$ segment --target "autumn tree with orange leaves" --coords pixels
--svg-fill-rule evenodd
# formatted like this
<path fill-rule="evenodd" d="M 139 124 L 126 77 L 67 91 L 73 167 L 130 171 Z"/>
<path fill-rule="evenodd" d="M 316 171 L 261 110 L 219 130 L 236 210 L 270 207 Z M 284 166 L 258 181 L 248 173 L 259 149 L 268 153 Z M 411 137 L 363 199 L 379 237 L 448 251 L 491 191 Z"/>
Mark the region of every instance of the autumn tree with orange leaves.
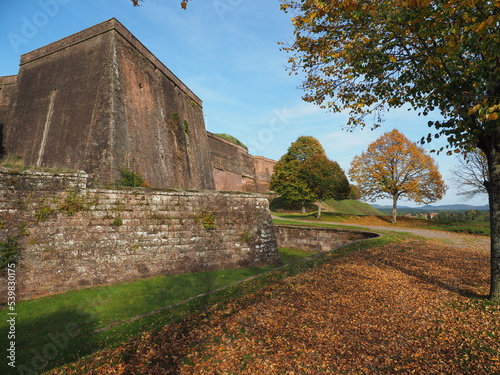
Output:
<path fill-rule="evenodd" d="M 369 145 L 367 151 L 353 159 L 349 173 L 350 177 L 358 184 L 362 197 L 374 200 L 382 198 L 392 198 L 393 203 L 392 216 L 392 222 L 395 223 L 397 218 L 397 203 L 400 198 L 406 198 L 417 203 L 428 204 L 436 201 L 442 198 L 446 191 L 446 187 L 440 173 L 432 158 L 420 147 L 410 141 L 396 129 L 384 134 L 374 142 Z"/>
<path fill-rule="evenodd" d="M 427 124 L 436 131 L 427 134 L 424 121 L 422 128 L 423 141 L 431 142 L 434 137 L 445 137 L 449 143 L 448 154 L 455 150 L 479 148 L 487 157 L 489 180 L 487 186 L 491 216 L 491 267 L 490 300 L 500 302 L 500 31 L 500 0 L 383 0 L 373 1 L 351 0 L 282 0 L 281 8 L 291 15 L 294 28 L 294 42 L 283 47 L 290 52 L 290 72 L 305 75 L 302 87 L 305 92 L 304 99 L 336 112 L 350 111 L 348 125 L 361 125 L 380 126 L 384 112 L 389 108 L 409 106 L 423 115 L 433 116 Z"/>
<path fill-rule="evenodd" d="M 295 41 L 284 49 L 294 54 L 289 60 L 291 73 L 305 73 L 306 77 L 302 87 L 306 92 L 304 99 L 336 112 L 350 110 L 348 124 L 364 126 L 366 117 L 373 118 L 372 127 L 380 126 L 383 112 L 388 108 L 409 105 L 424 115 L 439 113 L 443 119 L 433 119 L 427 124 L 437 130 L 421 140 L 430 142 L 435 137 L 445 137 L 454 150 L 479 148 L 487 157 L 490 180 L 487 187 L 491 214 L 491 270 L 490 297 L 492 301 L 500 302 L 500 151 L 500 4 L 500 0 L 380 0 L 376 1 L 356 0 L 281 0 L 281 8 L 292 15 Z M 181 0 L 181 6 L 185 9 L 189 0 Z M 131 0 L 137 6 L 140 0 Z"/>

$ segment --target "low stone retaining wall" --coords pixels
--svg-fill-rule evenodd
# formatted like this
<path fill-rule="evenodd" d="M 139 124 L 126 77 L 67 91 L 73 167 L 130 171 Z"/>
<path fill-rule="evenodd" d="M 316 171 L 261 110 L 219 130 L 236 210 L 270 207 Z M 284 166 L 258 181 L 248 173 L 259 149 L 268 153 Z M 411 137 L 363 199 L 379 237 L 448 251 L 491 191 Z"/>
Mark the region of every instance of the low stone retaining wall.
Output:
<path fill-rule="evenodd" d="M 45 174 L 0 175 L 0 243 L 4 247 L 15 243 L 19 253 L 16 269 L 17 300 L 25 299 L 97 285 L 103 285 L 152 276 L 245 266 L 256 266 L 280 263 L 267 197 L 255 194 L 225 193 L 210 191 L 159 191 L 144 189 L 127 189 L 119 190 L 74 188 L 65 190 L 42 188 L 63 185 L 72 186 L 73 175 L 54 181 Z M 6 302 L 8 270 L 3 268 L 0 272 L 0 302 Z"/>
<path fill-rule="evenodd" d="M 279 247 L 285 247 L 296 248 L 313 252 L 322 252 L 331 250 L 354 241 L 378 237 L 379 234 L 355 230 L 350 230 L 327 228 L 318 228 L 302 226 L 284 225 L 275 225 L 275 231 L 277 242 Z"/>

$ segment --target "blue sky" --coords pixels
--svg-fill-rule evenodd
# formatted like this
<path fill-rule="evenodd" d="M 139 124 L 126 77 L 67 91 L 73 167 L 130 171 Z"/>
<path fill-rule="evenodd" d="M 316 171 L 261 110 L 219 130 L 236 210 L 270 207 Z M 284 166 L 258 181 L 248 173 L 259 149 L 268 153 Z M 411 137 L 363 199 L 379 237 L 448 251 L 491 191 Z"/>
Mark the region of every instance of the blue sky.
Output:
<path fill-rule="evenodd" d="M 416 113 L 404 109 L 392 110 L 386 114 L 383 126 L 375 131 L 357 129 L 352 132 L 344 131 L 347 115 L 330 113 L 301 100 L 300 77 L 290 76 L 286 70 L 288 55 L 279 48 L 278 42 L 291 42 L 293 34 L 290 17 L 279 9 L 279 0 L 191 0 L 186 11 L 181 9 L 179 0 L 146 0 L 141 7 L 132 7 L 130 0 L 20 0 L 16 1 L 2 1 L 0 5 L 0 76 L 17 74 L 20 55 L 26 53 L 113 17 L 117 18 L 127 28 L 204 102 L 206 127 L 210 132 L 231 134 L 247 145 L 251 153 L 277 160 L 284 154 L 292 142 L 302 135 L 312 135 L 322 143 L 330 159 L 337 161 L 346 172 L 354 156 L 358 155 L 382 134 L 396 128 L 413 141 L 417 141 L 431 130 L 426 125 L 430 117 L 418 117 Z M 434 204 L 448 204 L 461 203 L 482 205 L 488 203 L 485 196 L 466 202 L 458 195 L 450 179 L 450 168 L 458 164 L 454 157 L 432 154 L 449 188 L 445 198 Z M 439 140 L 423 147 L 429 150 L 445 145 L 445 140 Z M 390 200 L 378 200 L 378 204 L 389 204 Z M 400 203 L 415 206 L 410 201 Z"/>

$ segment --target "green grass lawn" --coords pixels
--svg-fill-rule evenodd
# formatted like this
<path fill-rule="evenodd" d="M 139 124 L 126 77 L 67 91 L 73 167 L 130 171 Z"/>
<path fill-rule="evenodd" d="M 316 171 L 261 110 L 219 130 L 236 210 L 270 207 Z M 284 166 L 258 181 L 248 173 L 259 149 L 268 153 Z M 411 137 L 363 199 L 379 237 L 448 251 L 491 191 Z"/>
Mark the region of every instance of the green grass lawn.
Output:
<path fill-rule="evenodd" d="M 460 233 L 490 236 L 490 223 L 481 221 L 469 221 L 446 219 L 448 220 L 437 220 L 439 219 L 430 220 L 413 218 L 399 217 L 397 223 L 392 224 L 389 216 L 371 215 L 370 216 L 362 215 L 345 214 L 334 212 L 323 212 L 319 221 L 316 217 L 316 212 L 312 212 L 304 214 L 287 212 L 289 213 L 272 213 L 282 220 L 289 220 L 288 223 L 295 224 L 291 219 L 298 220 L 304 220 L 317 223 L 321 225 L 326 222 L 344 223 L 353 224 L 379 226 L 385 226 L 394 230 L 400 227 L 404 227 L 439 230 Z"/>
<path fill-rule="evenodd" d="M 250 277 L 262 274 L 274 268 L 273 266 L 200 272 L 195 273 L 151 278 L 109 286 L 89 288 L 37 299 L 20 302 L 16 307 L 16 361 L 19 366 L 24 365 L 37 371 L 50 369 L 63 364 L 72 362 L 101 349 L 115 346 L 147 330 L 157 328 L 239 293 L 245 289 L 237 286 L 203 297 L 196 297 L 237 283 Z M 281 248 L 280 253 L 283 262 L 287 264 L 313 254 L 302 250 Z M 8 332 L 7 311 L 4 307 L 1 311 L 0 332 Z M 11 369 L 2 361 L 1 374 L 8 374 Z M 1 340 L 3 348 L 7 348 L 7 334 L 2 334 Z M 162 310 L 153 314 L 140 317 L 156 310 Z M 173 308 L 164 309 L 176 304 Z"/>

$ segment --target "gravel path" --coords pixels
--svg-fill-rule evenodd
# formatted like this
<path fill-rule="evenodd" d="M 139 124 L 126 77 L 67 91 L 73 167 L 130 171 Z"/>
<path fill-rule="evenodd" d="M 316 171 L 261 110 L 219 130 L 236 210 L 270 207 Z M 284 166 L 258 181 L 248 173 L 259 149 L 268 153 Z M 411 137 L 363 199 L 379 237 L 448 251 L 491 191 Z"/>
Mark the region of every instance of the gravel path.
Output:
<path fill-rule="evenodd" d="M 461 248 L 470 247 L 482 248 L 486 250 L 490 249 L 490 238 L 486 236 L 471 235 L 454 233 L 445 231 L 411 228 L 398 227 L 380 226 L 375 226 L 355 224 L 332 222 L 323 222 L 321 223 L 335 225 L 357 227 L 375 231 L 389 231 L 409 233 L 420 236 L 435 239 L 441 240 L 447 245 Z M 293 219 L 285 219 L 288 220 L 295 221 L 301 223 L 311 223 L 310 221 L 306 221 Z M 273 216 L 274 219 L 282 219 L 278 217 Z"/>

